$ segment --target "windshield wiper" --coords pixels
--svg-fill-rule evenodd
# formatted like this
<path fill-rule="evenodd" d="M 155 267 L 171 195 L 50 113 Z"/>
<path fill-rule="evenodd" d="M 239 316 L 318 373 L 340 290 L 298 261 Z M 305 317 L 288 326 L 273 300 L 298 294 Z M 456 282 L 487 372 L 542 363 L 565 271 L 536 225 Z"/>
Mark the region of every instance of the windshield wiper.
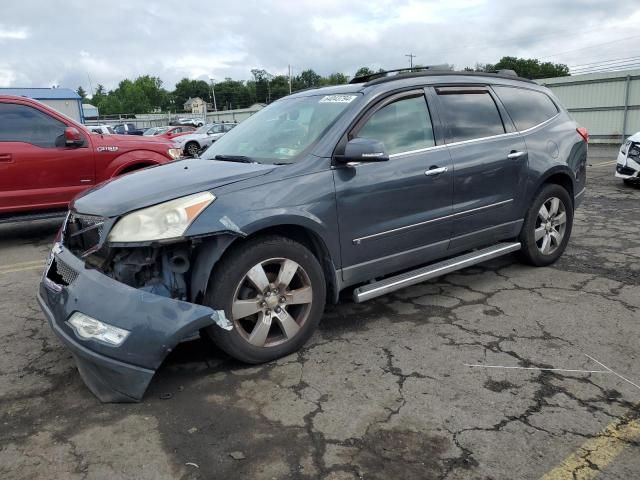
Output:
<path fill-rule="evenodd" d="M 225 155 L 219 154 L 214 156 L 215 160 L 235 162 L 242 163 L 261 163 L 251 158 L 246 156 L 236 155 Z"/>
<path fill-rule="evenodd" d="M 283 165 L 290 165 L 294 162 L 274 162 L 272 165 L 280 166 Z"/>

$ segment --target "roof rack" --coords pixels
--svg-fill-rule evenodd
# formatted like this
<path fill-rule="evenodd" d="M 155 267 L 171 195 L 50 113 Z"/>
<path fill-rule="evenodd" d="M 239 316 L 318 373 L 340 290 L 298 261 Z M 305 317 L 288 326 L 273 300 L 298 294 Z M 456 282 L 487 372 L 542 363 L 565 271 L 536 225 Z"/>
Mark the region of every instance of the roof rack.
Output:
<path fill-rule="evenodd" d="M 390 73 L 394 73 L 398 74 L 403 73 L 411 73 L 425 71 L 429 70 L 430 71 L 438 70 L 439 71 L 452 71 L 448 65 L 434 65 L 430 66 L 425 66 L 406 68 L 395 69 L 383 71 L 374 72 L 369 74 L 357 76 L 350 80 L 349 84 L 365 83 L 370 81 L 379 77 L 386 77 Z"/>
<path fill-rule="evenodd" d="M 426 76 L 446 75 L 465 76 L 494 76 L 500 78 L 515 80 L 531 83 L 535 83 L 534 81 L 518 76 L 515 71 L 504 69 L 486 72 L 460 71 L 454 71 L 446 66 L 433 66 L 429 67 L 419 67 L 399 69 L 377 72 L 367 75 L 354 77 L 349 83 L 353 84 L 362 83 L 369 85 L 373 85 L 408 78 Z M 396 75 L 387 76 L 388 73 L 396 73 Z"/>

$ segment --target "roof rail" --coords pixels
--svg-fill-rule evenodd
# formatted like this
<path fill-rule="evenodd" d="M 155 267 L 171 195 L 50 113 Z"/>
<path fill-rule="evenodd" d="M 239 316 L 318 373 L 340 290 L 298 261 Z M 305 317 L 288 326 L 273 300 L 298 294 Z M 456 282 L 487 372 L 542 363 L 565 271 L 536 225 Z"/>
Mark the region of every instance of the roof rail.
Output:
<path fill-rule="evenodd" d="M 370 81 L 379 77 L 386 77 L 390 73 L 409 73 L 425 71 L 452 71 L 451 66 L 444 64 L 440 65 L 435 65 L 395 69 L 375 72 L 369 74 L 357 76 L 350 80 L 349 84 L 365 83 Z"/>
<path fill-rule="evenodd" d="M 401 68 L 399 73 L 395 75 L 381 77 L 370 80 L 358 80 L 362 77 L 356 77 L 349 83 L 359 83 L 364 82 L 366 87 L 395 81 L 410 78 L 424 77 L 449 76 L 491 77 L 517 81 L 535 84 L 537 82 L 521 77 L 519 77 L 513 73 L 500 71 L 492 72 L 454 71 L 450 70 L 431 70 L 427 69 L 423 71 L 406 72 Z M 377 72 L 376 75 L 383 75 L 383 72 Z M 388 72 L 395 72 L 393 70 Z"/>

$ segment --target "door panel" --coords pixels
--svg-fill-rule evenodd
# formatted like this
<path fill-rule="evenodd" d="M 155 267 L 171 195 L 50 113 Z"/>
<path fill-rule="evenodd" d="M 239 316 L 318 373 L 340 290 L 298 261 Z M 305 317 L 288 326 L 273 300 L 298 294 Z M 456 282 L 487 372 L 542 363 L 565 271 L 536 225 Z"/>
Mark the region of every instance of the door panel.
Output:
<path fill-rule="evenodd" d="M 449 152 L 444 145 L 436 146 L 429 114 L 423 92 L 402 96 L 383 106 L 374 107 L 375 112 L 350 136 L 372 138 L 382 141 L 390 154 L 389 162 L 362 163 L 356 166 L 337 166 L 334 170 L 344 281 L 346 285 L 421 263 L 425 263 L 445 253 L 447 248 L 452 226 L 450 219 L 446 218 L 452 211 L 452 195 L 453 173 Z M 425 174 L 430 169 L 440 169 L 438 174 Z"/>
<path fill-rule="evenodd" d="M 491 91 L 485 87 L 440 87 L 436 89 L 439 107 L 448 131 L 448 146 L 454 167 L 453 192 L 453 212 L 454 218 L 451 250 L 466 246 L 470 248 L 494 239 L 492 231 L 504 232 L 504 224 L 518 220 L 519 203 L 524 196 L 528 158 L 525 143 Z M 471 234 L 478 231 L 477 237 Z"/>

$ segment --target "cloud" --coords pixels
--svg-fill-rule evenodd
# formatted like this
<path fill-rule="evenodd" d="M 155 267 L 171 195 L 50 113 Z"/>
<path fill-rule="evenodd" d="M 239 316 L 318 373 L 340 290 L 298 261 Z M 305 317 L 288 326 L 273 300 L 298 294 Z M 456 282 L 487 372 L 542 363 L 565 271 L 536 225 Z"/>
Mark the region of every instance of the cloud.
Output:
<path fill-rule="evenodd" d="M 30 37 L 28 28 L 11 28 L 4 25 L 0 24 L 0 40 L 24 40 Z"/>
<path fill-rule="evenodd" d="M 632 50 L 640 38 L 611 43 L 606 42 L 632 36 L 639 17 L 633 0 L 538 0 L 534 2 L 514 2 L 510 0 L 450 0 L 446 1 L 419 0 L 248 0 L 221 3 L 196 0 L 137 2 L 114 0 L 104 7 L 84 0 L 61 0 L 52 7 L 50 0 L 32 0 L 28 2 L 4 2 L 0 25 L 0 42 L 3 46 L 0 69 L 0 86 L 48 86 L 55 83 L 72 88 L 82 85 L 88 92 L 98 84 L 114 89 L 120 80 L 146 74 L 159 76 L 170 90 L 181 78 L 249 78 L 251 68 L 264 68 L 274 74 L 285 73 L 291 64 L 295 74 L 310 67 L 322 74 L 341 72 L 351 75 L 361 66 L 392 68 L 408 66 L 407 53 L 418 55 L 413 62 L 421 64 L 451 63 L 459 67 L 494 62 L 505 55 L 543 58 L 572 65 L 633 55 Z"/>

